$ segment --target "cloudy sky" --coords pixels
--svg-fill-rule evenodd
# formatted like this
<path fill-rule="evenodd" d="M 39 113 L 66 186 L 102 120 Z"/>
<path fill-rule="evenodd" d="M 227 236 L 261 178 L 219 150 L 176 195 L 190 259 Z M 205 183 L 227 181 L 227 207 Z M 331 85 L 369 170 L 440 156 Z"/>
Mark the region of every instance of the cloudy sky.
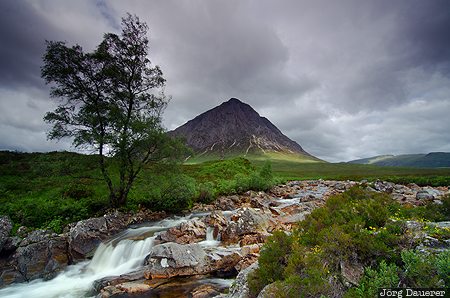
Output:
<path fill-rule="evenodd" d="M 41 118 L 56 105 L 49 97 L 49 90 L 40 77 L 40 68 L 46 40 L 64 40 L 70 45 L 78 43 L 87 51 L 94 49 L 105 32 L 120 32 L 120 21 L 127 11 L 138 16 L 150 26 L 150 59 L 161 67 L 167 80 L 166 92 L 172 99 L 164 115 L 166 129 L 173 129 L 190 119 L 232 97 L 236 97 L 249 104 L 310 153 L 328 161 L 342 161 L 383 154 L 421 153 L 450 150 L 450 3 L 446 0 L 371 0 L 286 1 L 244 0 L 240 1 L 188 0 L 115 1 L 1 0 L 0 6 L 0 150 L 45 151 L 71 149 L 69 140 L 57 142 L 46 141 L 47 126 Z"/>

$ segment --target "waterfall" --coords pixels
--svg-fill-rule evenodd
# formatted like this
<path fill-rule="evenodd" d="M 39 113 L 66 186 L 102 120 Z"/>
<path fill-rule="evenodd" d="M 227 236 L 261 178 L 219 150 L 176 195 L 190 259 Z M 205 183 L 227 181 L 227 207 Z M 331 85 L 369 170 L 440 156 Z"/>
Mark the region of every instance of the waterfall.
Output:
<path fill-rule="evenodd" d="M 101 244 L 97 249 L 91 261 L 87 261 L 69 266 L 55 278 L 47 281 L 41 280 L 37 280 L 27 283 L 14 284 L 3 289 L 0 289 L 0 297 L 5 298 L 21 298 L 26 297 L 41 298 L 62 297 L 67 298 L 84 297 L 89 296 L 94 281 L 109 276 L 115 276 L 127 273 L 135 270 L 142 266 L 145 258 L 153 245 L 155 233 L 165 230 L 191 218 L 192 214 L 188 216 L 162 220 L 147 227 L 143 227 L 125 230 L 109 241 Z"/>
<path fill-rule="evenodd" d="M 206 240 L 199 242 L 200 245 L 208 247 L 215 247 L 219 245 L 220 243 L 221 242 L 214 238 L 214 228 L 212 227 L 207 227 L 206 234 Z"/>

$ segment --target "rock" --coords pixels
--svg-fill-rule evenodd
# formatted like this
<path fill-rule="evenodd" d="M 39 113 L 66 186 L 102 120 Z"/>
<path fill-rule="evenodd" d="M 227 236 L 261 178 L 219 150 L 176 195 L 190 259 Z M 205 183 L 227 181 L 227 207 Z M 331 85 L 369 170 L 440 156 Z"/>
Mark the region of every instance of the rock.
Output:
<path fill-rule="evenodd" d="M 205 298 L 214 297 L 220 294 L 220 292 L 212 285 L 208 284 L 204 284 L 199 286 L 192 291 L 189 296 L 192 298 Z"/>
<path fill-rule="evenodd" d="M 354 286 L 358 286 L 360 281 L 364 274 L 364 266 L 358 262 L 341 261 L 340 264 L 341 274 L 345 281 L 349 283 Z"/>
<path fill-rule="evenodd" d="M 278 287 L 276 283 L 272 283 L 265 286 L 258 295 L 257 298 L 270 298 L 275 297 L 280 294 L 279 293 L 280 289 L 278 289 Z"/>
<path fill-rule="evenodd" d="M 189 221 L 181 223 L 179 226 L 173 227 L 164 232 L 157 236 L 156 240 L 160 240 L 160 243 L 173 242 L 181 244 L 185 244 L 199 242 L 206 239 L 206 231 L 207 227 L 206 227 L 205 223 L 198 219 L 194 219 Z"/>
<path fill-rule="evenodd" d="M 229 293 L 225 295 L 221 295 L 218 297 L 225 298 L 249 298 L 249 290 L 247 282 L 248 276 L 251 272 L 255 271 L 258 267 L 258 262 L 255 262 L 250 266 L 240 272 L 237 276 L 235 281 L 229 290 Z"/>
<path fill-rule="evenodd" d="M 2 267 L 2 271 L 0 273 L 0 288 L 5 287 L 3 286 L 9 285 L 13 283 L 17 283 L 24 282 L 26 281 L 24 277 L 13 267 Z"/>
<path fill-rule="evenodd" d="M 115 286 L 122 283 L 140 280 L 144 279 L 144 269 L 139 269 L 139 270 L 118 276 L 110 276 L 99 279 L 95 281 L 94 280 L 93 287 L 96 292 L 100 292 L 103 288 L 105 288 L 109 286 Z"/>
<path fill-rule="evenodd" d="M 110 236 L 127 227 L 127 217 L 118 211 L 114 213 L 106 214 L 104 217 L 92 218 L 80 221 L 70 228 L 68 241 L 70 254 L 73 261 L 77 261 L 84 260 L 92 256 L 99 244 Z"/>
<path fill-rule="evenodd" d="M 392 193 L 394 189 L 395 184 L 390 182 L 381 181 L 377 180 L 378 181 L 374 182 L 373 188 L 378 191 L 388 193 Z"/>
<path fill-rule="evenodd" d="M 416 193 L 416 199 L 419 200 L 432 200 L 434 199 L 434 195 L 430 193 L 426 190 L 421 190 Z"/>
<path fill-rule="evenodd" d="M 3 247 L 3 249 L 2 253 L 7 255 L 13 253 L 19 246 L 22 240 L 22 239 L 16 236 L 12 237 L 8 237 Z"/>
<path fill-rule="evenodd" d="M 18 237 L 24 238 L 28 235 L 29 231 L 29 229 L 28 228 L 24 226 L 20 226 L 17 231 L 16 233 Z"/>
<path fill-rule="evenodd" d="M 18 247 L 13 257 L 17 260 L 17 268 L 21 275 L 27 280 L 31 280 L 39 278 L 49 279 L 53 277 L 67 266 L 69 262 L 66 238 L 65 236 L 59 236 L 48 231 L 37 230 L 29 234 L 29 236 L 22 241 L 19 248 Z"/>
<path fill-rule="evenodd" d="M 74 261 L 83 260 L 90 256 L 92 256 L 95 250 L 98 246 L 106 237 L 108 233 L 108 229 L 105 217 L 100 217 L 98 218 L 92 218 L 85 220 L 77 222 L 75 226 L 70 229 L 69 236 L 69 249 L 71 256 Z"/>
<path fill-rule="evenodd" d="M 261 234 L 267 233 L 267 230 L 270 226 L 272 224 L 271 219 L 267 214 L 262 214 L 254 209 L 252 208 L 244 208 L 239 210 L 238 210 L 234 218 L 235 221 L 229 223 L 226 229 L 222 234 L 222 241 L 226 243 L 237 243 L 241 236 L 248 234 L 263 233 Z"/>
<path fill-rule="evenodd" d="M 242 257 L 240 252 L 236 250 L 230 249 L 221 249 L 219 250 L 215 250 L 207 254 L 208 262 L 208 268 L 203 272 L 206 273 L 216 272 L 217 275 L 221 277 L 226 277 L 235 276 L 237 273 L 235 266 L 238 264 Z"/>
<path fill-rule="evenodd" d="M 218 210 L 219 211 L 213 211 L 207 216 L 206 216 L 204 220 L 207 225 L 213 227 L 214 229 L 213 235 L 214 239 L 215 239 L 222 238 L 218 236 L 221 235 L 222 231 L 225 230 L 228 224 L 228 220 L 226 218 L 223 214 L 222 211 Z"/>
<path fill-rule="evenodd" d="M 0 216 L 0 252 L 2 251 L 3 247 L 7 240 L 11 231 L 12 227 L 12 223 L 9 217 L 7 216 Z"/>
<path fill-rule="evenodd" d="M 268 237 L 270 235 L 267 233 L 264 234 L 260 233 L 257 233 L 253 234 L 247 234 L 243 236 L 239 242 L 239 245 L 241 246 L 252 245 L 250 244 L 264 243 Z"/>
<path fill-rule="evenodd" d="M 253 263 L 257 262 L 260 255 L 258 254 L 260 253 L 248 253 L 250 254 L 246 254 L 235 266 L 235 269 L 240 272 L 241 271 L 247 268 L 253 264 Z"/>
<path fill-rule="evenodd" d="M 233 210 L 237 208 L 236 205 L 239 201 L 237 196 L 229 196 L 227 197 L 220 197 L 216 200 L 214 205 L 216 209 L 222 210 L 224 211 L 229 210 Z"/>
<path fill-rule="evenodd" d="M 144 275 L 146 279 L 159 278 L 169 278 L 175 276 L 187 276 L 191 275 L 202 274 L 206 271 L 207 265 L 207 255 L 200 245 L 196 244 L 188 244 L 184 245 L 176 243 L 166 243 L 154 246 L 145 260 L 145 270 Z"/>

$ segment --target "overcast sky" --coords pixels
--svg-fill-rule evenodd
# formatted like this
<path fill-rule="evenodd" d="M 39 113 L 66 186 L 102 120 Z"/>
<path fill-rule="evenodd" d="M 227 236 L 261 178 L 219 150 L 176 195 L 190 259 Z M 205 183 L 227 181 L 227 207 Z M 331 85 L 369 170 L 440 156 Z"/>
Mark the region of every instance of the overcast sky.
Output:
<path fill-rule="evenodd" d="M 69 140 L 56 142 L 46 140 L 47 127 L 41 118 L 56 105 L 49 97 L 49 90 L 40 77 L 40 68 L 46 40 L 65 40 L 69 45 L 80 44 L 88 52 L 99 44 L 105 32 L 120 32 L 120 20 L 128 12 L 137 15 L 150 26 L 150 60 L 161 67 L 167 80 L 166 92 L 172 99 L 164 115 L 164 124 L 167 129 L 173 129 L 205 111 L 232 97 L 241 99 L 271 121 L 286 135 L 297 142 L 308 152 L 327 161 L 342 161 L 384 154 L 421 153 L 450 150 L 450 2 L 446 0 L 390 0 L 266 1 L 262 0 L 184 1 L 174 0 L 122 1 L 0 0 L 0 149 L 27 151 L 73 150 Z"/>

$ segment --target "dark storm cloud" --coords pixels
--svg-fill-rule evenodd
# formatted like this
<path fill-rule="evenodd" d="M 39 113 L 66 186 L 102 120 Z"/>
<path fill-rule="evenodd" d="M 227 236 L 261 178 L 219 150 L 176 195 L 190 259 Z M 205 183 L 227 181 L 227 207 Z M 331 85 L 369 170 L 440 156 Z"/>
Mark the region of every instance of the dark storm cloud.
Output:
<path fill-rule="evenodd" d="M 32 6 L 23 1 L 0 1 L 0 34 L 1 38 L 0 47 L 0 86 L 11 88 L 24 85 L 41 86 L 42 82 L 40 76 L 39 70 L 42 54 L 45 47 L 44 41 L 46 33 L 54 30 L 45 21 L 37 17 Z"/>
<path fill-rule="evenodd" d="M 230 1 L 71 1 L 37 0 L 28 2 L 0 1 L 0 31 L 2 38 L 0 49 L 0 97 L 3 104 L 0 119 L 2 147 L 16 143 L 27 150 L 40 150 L 68 144 L 53 145 L 44 141 L 46 127 L 41 120 L 44 113 L 54 106 L 48 100 L 48 91 L 39 78 L 39 68 L 45 40 L 67 40 L 69 44 L 79 43 L 89 50 L 101 41 L 104 32 L 118 32 L 121 17 L 127 12 L 136 14 L 150 26 L 150 59 L 161 66 L 167 80 L 166 93 L 173 96 L 164 117 L 165 127 L 172 129 L 201 113 L 234 96 L 250 104 L 263 116 L 267 117 L 287 135 L 301 144 L 308 152 L 327 160 L 336 161 L 389 153 L 407 153 L 437 151 L 450 151 L 450 140 L 446 131 L 450 130 L 450 122 L 446 114 L 450 109 L 450 11 L 447 0 L 361 1 L 357 0 L 273 1 L 264 0 Z M 22 114 L 28 121 L 23 121 L 15 113 Z"/>

